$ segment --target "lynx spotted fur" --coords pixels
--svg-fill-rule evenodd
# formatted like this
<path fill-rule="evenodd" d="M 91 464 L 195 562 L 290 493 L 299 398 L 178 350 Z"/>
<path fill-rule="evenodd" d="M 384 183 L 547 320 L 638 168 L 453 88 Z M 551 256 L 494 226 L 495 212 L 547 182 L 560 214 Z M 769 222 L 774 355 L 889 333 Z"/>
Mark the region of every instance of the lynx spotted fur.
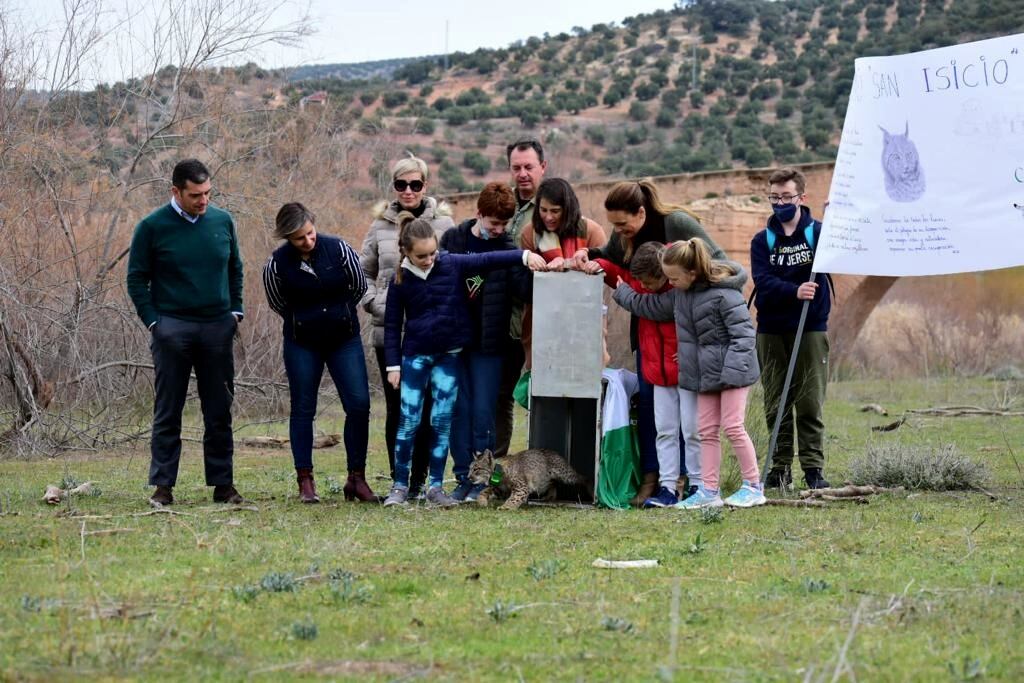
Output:
<path fill-rule="evenodd" d="M 547 449 L 528 449 L 496 460 L 490 450 L 476 454 L 469 470 L 469 479 L 474 484 L 488 485 L 476 501 L 486 507 L 491 496 L 497 494 L 509 496 L 500 509 L 516 509 L 524 505 L 531 494 L 539 495 L 555 493 L 554 482 L 585 487 L 586 482 L 557 452 Z"/>

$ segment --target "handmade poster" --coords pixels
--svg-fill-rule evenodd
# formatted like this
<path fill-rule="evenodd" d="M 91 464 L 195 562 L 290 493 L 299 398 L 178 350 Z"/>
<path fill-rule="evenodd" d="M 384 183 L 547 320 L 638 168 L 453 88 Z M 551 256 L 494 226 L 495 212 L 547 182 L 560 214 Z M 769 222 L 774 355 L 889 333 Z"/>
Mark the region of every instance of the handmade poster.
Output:
<path fill-rule="evenodd" d="M 1024 34 L 897 56 L 862 58 L 855 61 L 855 75 L 814 265 L 815 272 L 873 275 L 931 275 L 1005 268 L 1024 264 Z"/>

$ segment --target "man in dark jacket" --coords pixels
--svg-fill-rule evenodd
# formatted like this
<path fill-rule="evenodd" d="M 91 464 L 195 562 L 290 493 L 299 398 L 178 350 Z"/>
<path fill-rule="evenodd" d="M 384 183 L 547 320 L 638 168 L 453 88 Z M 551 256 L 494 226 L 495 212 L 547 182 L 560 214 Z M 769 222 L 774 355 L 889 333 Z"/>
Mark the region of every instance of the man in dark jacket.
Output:
<path fill-rule="evenodd" d="M 181 451 L 181 421 L 191 373 L 194 369 L 205 428 L 203 442 L 206 484 L 214 487 L 213 501 L 236 504 L 244 501 L 233 486 L 233 436 L 230 416 L 233 397 L 233 338 L 242 315 L 243 270 L 235 227 L 230 213 L 209 205 L 211 186 L 209 170 L 195 158 L 178 162 L 172 173 L 171 200 L 138 223 L 131 243 L 126 286 L 141 320 L 152 333 L 151 346 L 156 374 L 149 483 L 156 488 L 149 501 L 156 507 L 172 504 Z"/>
<path fill-rule="evenodd" d="M 451 496 L 458 501 L 474 501 L 485 487 L 472 485 L 467 477 L 473 454 L 487 449 L 494 450 L 496 439 L 496 411 L 508 340 L 509 325 L 514 302 L 529 299 L 530 272 L 521 268 L 504 268 L 487 272 L 465 273 L 464 292 L 470 312 L 472 341 L 462 352 L 459 391 L 452 423 L 451 446 L 454 474 L 459 483 Z M 478 197 L 476 217 L 448 230 L 441 239 L 441 249 L 453 253 L 479 253 L 516 249 L 512 239 L 506 232 L 506 228 L 516 209 L 516 201 L 511 189 L 501 183 L 494 182 L 487 185 Z"/>
<path fill-rule="evenodd" d="M 774 211 L 765 229 L 756 234 L 751 243 L 751 268 L 756 289 L 757 327 L 756 344 L 764 392 L 764 410 L 769 430 L 774 427 L 789 359 L 793 351 L 795 336 L 804 301 L 810 302 L 791 387 L 787 400 L 771 468 L 766 479 L 767 486 L 776 487 L 791 483 L 795 423 L 799 460 L 809 488 L 824 488 L 830 485 L 822 476 L 825 462 L 823 448 L 824 426 L 822 416 L 827 384 L 829 347 L 827 325 L 831 304 L 826 274 L 819 274 L 810 282 L 815 249 L 822 229 L 804 204 L 806 182 L 802 173 L 789 167 L 774 171 L 769 178 L 769 200 Z"/>

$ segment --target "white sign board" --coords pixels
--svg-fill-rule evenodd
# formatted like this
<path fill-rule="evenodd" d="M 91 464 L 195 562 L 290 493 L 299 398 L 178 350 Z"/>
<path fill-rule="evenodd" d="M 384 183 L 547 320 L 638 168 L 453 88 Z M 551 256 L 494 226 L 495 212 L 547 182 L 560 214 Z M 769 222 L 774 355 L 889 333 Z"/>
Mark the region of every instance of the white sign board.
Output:
<path fill-rule="evenodd" d="M 1024 38 L 1024 34 L 898 56 L 856 59 L 854 79 L 814 267 L 816 272 L 874 275 L 931 275 L 994 269 L 1024 265 Z"/>

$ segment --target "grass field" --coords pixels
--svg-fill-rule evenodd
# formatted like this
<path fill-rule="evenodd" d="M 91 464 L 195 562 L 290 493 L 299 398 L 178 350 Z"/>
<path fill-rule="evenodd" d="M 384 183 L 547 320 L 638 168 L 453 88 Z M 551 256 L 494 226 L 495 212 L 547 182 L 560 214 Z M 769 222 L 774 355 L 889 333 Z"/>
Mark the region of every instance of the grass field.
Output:
<path fill-rule="evenodd" d="M 236 483 L 254 509 L 213 506 L 201 478 L 201 460 L 193 447 L 186 454 L 173 513 L 146 513 L 148 453 L 73 454 L 52 461 L 0 461 L 0 677 L 6 680 L 109 679 L 216 680 L 346 679 L 511 680 L 1021 680 L 1024 676 L 1024 552 L 1024 419 L 1017 417 L 911 417 L 898 431 L 874 434 L 869 427 L 893 420 L 857 410 L 864 403 L 881 403 L 896 417 L 906 409 L 955 404 L 1023 409 L 1024 386 L 981 380 L 833 383 L 827 413 L 830 479 L 842 482 L 850 462 L 874 443 L 956 445 L 965 456 L 989 464 L 995 501 L 981 493 L 918 493 L 876 497 L 867 505 L 812 509 L 768 508 L 724 513 L 717 521 L 678 511 L 614 511 L 535 507 L 514 513 L 468 506 L 453 510 L 393 509 L 346 503 L 326 477 L 343 482 L 344 458 L 339 448 L 315 453 L 322 505 L 299 505 L 287 451 L 247 451 L 236 455 Z M 102 492 L 51 508 L 40 501 L 45 485 L 66 479 L 96 481 Z M 590 566 L 595 558 L 660 560 L 655 569 L 607 570 Z M 376 424 L 370 468 L 380 475 L 387 468 Z"/>

